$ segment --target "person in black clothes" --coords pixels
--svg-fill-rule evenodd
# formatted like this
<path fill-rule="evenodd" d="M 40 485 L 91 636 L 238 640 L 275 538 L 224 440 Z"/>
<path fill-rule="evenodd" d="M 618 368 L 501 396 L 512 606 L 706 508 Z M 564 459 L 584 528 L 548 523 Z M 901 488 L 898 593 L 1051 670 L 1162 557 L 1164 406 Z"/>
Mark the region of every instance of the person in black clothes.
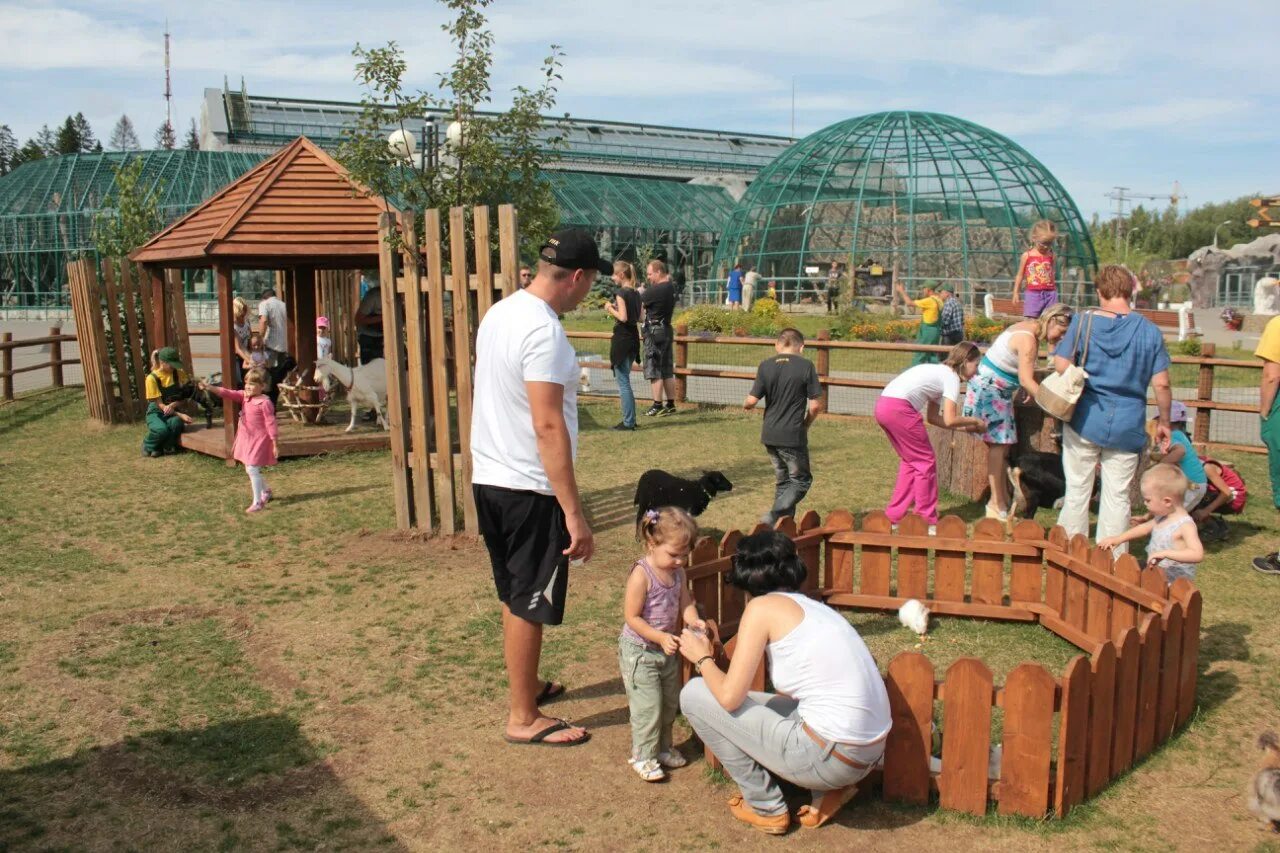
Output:
<path fill-rule="evenodd" d="M 651 382 L 653 404 L 645 416 L 662 416 L 676 414 L 675 402 L 674 357 L 672 322 L 676 299 L 674 286 L 668 274 L 666 264 L 660 260 L 651 260 L 647 267 L 646 274 L 648 285 L 641 295 L 643 311 L 643 369 L 645 378 Z M 666 405 L 662 403 L 665 394 Z"/>
<path fill-rule="evenodd" d="M 762 398 L 767 401 L 761 438 L 775 470 L 776 489 L 773 507 L 762 516 L 762 522 L 772 525 L 778 518 L 794 515 L 798 504 L 808 492 L 812 484 L 808 447 L 808 428 L 820 411 L 821 388 L 815 366 L 803 356 L 804 342 L 802 334 L 792 327 L 780 331 L 775 343 L 776 355 L 760 363 L 752 388 L 744 403 L 744 410 L 752 410 Z"/>
<path fill-rule="evenodd" d="M 620 287 L 613 302 L 605 302 L 605 311 L 615 319 L 610 348 L 610 361 L 619 390 L 622 410 L 622 421 L 612 428 L 620 431 L 637 429 L 635 401 L 631 383 L 632 364 L 639 362 L 640 342 L 638 327 L 641 311 L 641 298 L 635 287 L 635 273 L 632 263 L 620 260 L 613 263 L 613 279 Z"/>

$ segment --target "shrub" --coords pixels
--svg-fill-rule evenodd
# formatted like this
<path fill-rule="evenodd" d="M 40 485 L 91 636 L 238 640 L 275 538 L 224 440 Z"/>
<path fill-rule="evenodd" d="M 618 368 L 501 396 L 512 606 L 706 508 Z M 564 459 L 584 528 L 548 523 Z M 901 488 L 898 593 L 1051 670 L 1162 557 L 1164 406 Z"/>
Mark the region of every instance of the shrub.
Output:
<path fill-rule="evenodd" d="M 984 343 L 991 343 L 1009 324 L 999 320 L 989 319 L 984 316 L 975 316 L 966 319 L 965 328 L 965 339 L 970 341 Z"/>
<path fill-rule="evenodd" d="M 1171 355 L 1197 357 L 1202 356 L 1202 350 L 1201 341 L 1197 338 L 1190 338 L 1183 341 L 1170 342 L 1167 347 Z"/>
<path fill-rule="evenodd" d="M 762 297 L 753 301 L 750 311 L 751 314 L 758 317 L 766 317 L 777 320 L 782 319 L 782 310 L 777 300 L 769 297 Z"/>

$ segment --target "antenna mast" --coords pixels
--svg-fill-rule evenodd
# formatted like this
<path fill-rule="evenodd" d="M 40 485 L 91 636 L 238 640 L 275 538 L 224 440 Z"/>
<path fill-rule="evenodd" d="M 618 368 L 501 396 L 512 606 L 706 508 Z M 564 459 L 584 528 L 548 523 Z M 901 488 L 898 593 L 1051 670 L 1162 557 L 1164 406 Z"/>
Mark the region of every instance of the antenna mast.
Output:
<path fill-rule="evenodd" d="M 166 18 L 164 40 L 165 91 L 164 95 L 166 102 L 166 124 L 172 129 L 172 122 L 171 105 L 172 99 L 170 73 L 170 36 L 168 22 Z"/>

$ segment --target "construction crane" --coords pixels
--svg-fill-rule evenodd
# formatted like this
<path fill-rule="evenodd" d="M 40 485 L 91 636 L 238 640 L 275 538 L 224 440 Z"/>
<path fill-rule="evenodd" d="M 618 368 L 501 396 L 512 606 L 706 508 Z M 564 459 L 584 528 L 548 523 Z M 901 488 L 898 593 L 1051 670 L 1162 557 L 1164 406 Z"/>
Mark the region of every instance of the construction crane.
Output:
<path fill-rule="evenodd" d="M 1254 228 L 1280 227 L 1280 196 L 1254 198 L 1250 204 L 1258 209 L 1257 217 L 1247 220 L 1247 224 Z M 1271 208 L 1276 208 L 1277 219 L 1271 219 Z"/>
<path fill-rule="evenodd" d="M 1176 218 L 1179 202 L 1188 197 L 1182 193 L 1179 181 L 1175 181 L 1171 193 L 1155 194 L 1131 192 L 1129 187 L 1117 186 L 1113 187 L 1113 191 L 1104 195 L 1115 202 L 1116 214 L 1114 221 L 1114 227 L 1116 239 L 1120 237 L 1120 223 L 1125 220 L 1128 212 L 1126 205 L 1133 199 L 1168 200 Z"/>

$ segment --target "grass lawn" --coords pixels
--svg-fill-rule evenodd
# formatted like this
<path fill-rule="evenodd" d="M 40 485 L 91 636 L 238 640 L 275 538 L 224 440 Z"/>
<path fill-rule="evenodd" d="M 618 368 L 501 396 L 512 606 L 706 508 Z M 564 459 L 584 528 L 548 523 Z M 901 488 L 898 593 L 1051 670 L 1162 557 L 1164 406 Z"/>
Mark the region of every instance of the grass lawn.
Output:
<path fill-rule="evenodd" d="M 514 747 L 501 742 L 505 693 L 498 615 L 483 547 L 472 539 L 432 540 L 395 533 L 387 453 L 357 454 L 285 462 L 269 474 L 277 499 L 266 513 L 245 517 L 249 486 L 243 471 L 194 455 L 142 460 L 138 428 L 91 425 L 78 389 L 32 395 L 0 410 L 0 849 L 624 849 L 889 848 L 1022 849 L 1043 844 L 1072 849 L 1280 849 L 1245 813 L 1241 793 L 1259 757 L 1251 743 L 1263 728 L 1280 726 L 1280 638 L 1274 628 L 1280 581 L 1251 571 L 1248 558 L 1276 546 L 1263 458 L 1234 456 L 1255 496 L 1229 541 L 1214 548 L 1199 572 L 1205 599 L 1199 709 L 1187 730 L 1063 823 L 982 819 L 861 799 L 825 829 L 771 840 L 739 828 L 722 804 L 732 790 L 695 762 L 664 785 L 643 785 L 626 766 L 630 728 L 615 656 L 623 578 L 637 550 L 629 524 L 634 481 L 654 464 L 680 473 L 716 466 L 735 483 L 700 519 L 709 534 L 751 525 L 771 499 L 772 475 L 758 440 L 759 420 L 734 411 L 710 409 L 646 423 L 634 434 L 613 433 L 614 405 L 584 405 L 578 474 L 598 538 L 597 558 L 573 573 L 566 625 L 548 631 L 543 674 L 566 680 L 571 692 L 555 710 L 593 730 L 593 743 L 570 751 Z M 816 482 L 804 508 L 873 510 L 887 499 L 896 462 L 875 425 L 821 420 L 811 433 Z M 1059 671 L 1075 651 L 1037 628 L 954 620 L 938 623 L 924 649 L 940 670 L 960 654 L 979 654 L 1002 676 L 1027 657 Z M 917 642 L 888 615 L 851 614 L 881 663 Z M 944 508 L 973 519 L 978 508 L 945 498 Z"/>

